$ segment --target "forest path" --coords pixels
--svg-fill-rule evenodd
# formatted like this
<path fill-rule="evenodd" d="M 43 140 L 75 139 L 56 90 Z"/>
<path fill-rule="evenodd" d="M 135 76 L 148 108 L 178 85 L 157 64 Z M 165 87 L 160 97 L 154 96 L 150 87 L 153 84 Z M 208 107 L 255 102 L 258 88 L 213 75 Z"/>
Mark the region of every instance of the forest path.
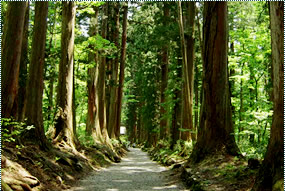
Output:
<path fill-rule="evenodd" d="M 169 177 L 171 173 L 167 168 L 161 166 L 154 162 L 150 160 L 149 156 L 144 152 L 137 148 L 130 148 L 130 151 L 125 158 L 122 159 L 121 163 L 113 164 L 109 167 L 93 174 L 80 181 L 77 187 L 72 188 L 69 190 L 76 191 L 145 191 L 162 190 L 173 191 L 182 190 L 186 190 L 181 182 L 172 179 L 171 182 Z"/>

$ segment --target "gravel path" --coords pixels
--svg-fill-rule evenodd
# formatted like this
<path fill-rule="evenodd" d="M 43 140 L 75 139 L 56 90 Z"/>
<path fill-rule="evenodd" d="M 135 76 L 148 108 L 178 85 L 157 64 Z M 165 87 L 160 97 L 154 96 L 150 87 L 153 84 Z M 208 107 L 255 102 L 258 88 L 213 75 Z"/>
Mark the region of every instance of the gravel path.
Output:
<path fill-rule="evenodd" d="M 150 160 L 147 153 L 143 152 L 139 149 L 135 148 L 130 148 L 130 152 L 128 153 L 127 157 L 123 158 L 122 163 L 114 164 L 107 168 L 95 173 L 80 181 L 78 186 L 69 190 L 76 191 L 139 191 L 143 191 L 164 190 L 169 191 L 186 190 L 180 182 L 174 181 L 169 178 L 170 172 L 165 168 Z"/>

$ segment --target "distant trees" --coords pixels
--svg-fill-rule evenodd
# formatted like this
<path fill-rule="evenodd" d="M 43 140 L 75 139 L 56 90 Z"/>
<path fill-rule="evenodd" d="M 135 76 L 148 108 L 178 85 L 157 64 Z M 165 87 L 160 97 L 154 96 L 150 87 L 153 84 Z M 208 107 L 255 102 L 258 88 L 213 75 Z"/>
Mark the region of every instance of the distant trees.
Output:
<path fill-rule="evenodd" d="M 86 133 L 88 136 L 92 134 L 95 142 L 105 143 L 111 147 L 109 138 L 118 138 L 120 134 L 120 122 L 119 118 L 121 117 L 122 89 L 124 78 L 124 65 L 126 54 L 127 15 L 128 12 L 127 5 L 121 5 L 121 3 L 116 3 L 108 2 L 103 5 L 101 10 L 95 3 L 93 6 L 94 14 L 91 15 L 91 21 L 89 32 L 91 37 L 89 40 L 94 40 L 89 45 L 92 49 L 89 54 L 89 63 L 95 63 L 95 67 L 90 67 L 88 70 L 88 78 L 87 82 L 88 92 L 88 112 L 86 125 Z M 120 10 L 123 10 L 122 33 L 122 48 L 120 48 L 119 38 L 120 30 Z M 103 15 L 102 20 L 98 20 L 99 14 Z M 114 41 L 114 45 L 110 43 Z M 103 43 L 104 47 L 100 47 Z M 113 18 L 115 22 L 111 19 Z"/>
<path fill-rule="evenodd" d="M 160 110 L 160 117 L 161 115 L 160 124 L 160 139 L 162 139 L 166 138 L 167 132 L 167 119 L 163 118 L 163 114 L 164 116 L 166 112 L 166 107 L 162 104 L 165 104 L 166 100 L 166 92 L 168 76 L 169 54 L 169 45 L 166 43 L 162 48 L 162 57 L 161 74 L 160 97 L 160 105 L 161 103 Z M 163 24 L 166 28 L 169 23 L 168 22 L 168 21 L 170 14 L 170 8 L 168 2 L 164 2 L 163 7 Z"/>

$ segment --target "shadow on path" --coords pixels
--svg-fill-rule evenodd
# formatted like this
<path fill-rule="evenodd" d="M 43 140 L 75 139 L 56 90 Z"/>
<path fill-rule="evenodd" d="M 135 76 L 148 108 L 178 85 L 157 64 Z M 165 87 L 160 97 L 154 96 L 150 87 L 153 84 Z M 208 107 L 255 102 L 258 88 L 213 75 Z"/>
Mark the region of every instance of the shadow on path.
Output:
<path fill-rule="evenodd" d="M 80 181 L 77 187 L 71 188 L 70 191 L 135 191 L 145 191 L 162 190 L 171 191 L 186 190 L 182 184 L 169 184 L 166 177 L 167 169 L 150 160 L 147 153 L 143 152 L 139 149 L 135 148 L 130 148 L 130 151 L 127 156 L 123 159 L 121 163 L 114 164 L 107 168 L 95 173 Z"/>

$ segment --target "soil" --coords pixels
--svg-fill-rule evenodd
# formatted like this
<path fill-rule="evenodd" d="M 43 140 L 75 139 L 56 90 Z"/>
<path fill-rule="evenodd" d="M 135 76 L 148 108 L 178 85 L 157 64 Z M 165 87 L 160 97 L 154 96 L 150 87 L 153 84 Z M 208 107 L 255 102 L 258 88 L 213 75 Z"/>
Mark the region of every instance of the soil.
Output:
<path fill-rule="evenodd" d="M 2 174 L 1 190 L 6 191 L 14 190 L 19 191 L 35 191 L 39 190 L 44 191 L 58 191 L 70 188 L 73 185 L 81 178 L 87 176 L 92 172 L 109 165 L 113 162 L 118 162 L 121 160 L 119 156 L 123 156 L 127 151 L 117 146 L 115 152 L 103 145 L 97 145 L 94 148 L 82 147 L 75 152 L 66 148 L 58 148 L 54 147 L 48 151 L 42 151 L 38 145 L 18 145 L 14 143 L 6 143 L 2 145 L 2 153 L 1 162 Z"/>
<path fill-rule="evenodd" d="M 188 162 L 189 155 L 182 157 L 179 151 L 176 155 L 170 154 L 164 154 L 167 152 L 163 152 L 158 148 L 152 148 L 147 150 L 148 151 L 152 159 L 164 165 L 172 168 L 174 176 L 180 177 L 189 189 L 193 191 L 213 191 L 211 190 L 220 191 L 218 190 L 225 191 L 223 190 L 232 191 L 248 191 L 252 189 L 259 166 L 259 162 L 255 159 L 250 159 L 248 161 L 242 156 L 238 157 L 234 157 L 229 155 L 221 155 L 223 154 L 210 155 L 199 163 L 195 164 Z"/>

